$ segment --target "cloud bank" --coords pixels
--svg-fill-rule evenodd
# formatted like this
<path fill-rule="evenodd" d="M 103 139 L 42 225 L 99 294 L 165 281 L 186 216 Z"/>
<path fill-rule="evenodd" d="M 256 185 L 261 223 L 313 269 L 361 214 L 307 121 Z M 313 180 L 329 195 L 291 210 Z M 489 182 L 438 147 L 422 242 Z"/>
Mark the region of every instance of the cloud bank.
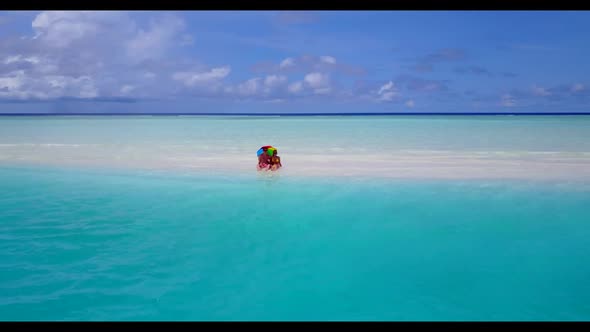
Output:
<path fill-rule="evenodd" d="M 260 52 L 248 58 L 238 51 L 226 56 L 208 57 L 209 64 L 200 57 L 216 40 L 206 41 L 181 13 L 145 13 L 102 11 L 45 11 L 37 14 L 28 23 L 28 30 L 22 35 L 0 34 L 0 103 L 70 101 L 127 102 L 149 100 L 174 100 L 181 98 L 228 101 L 253 101 L 282 105 L 290 101 L 328 101 L 358 103 L 399 110 L 423 109 L 433 104 L 450 101 L 458 105 L 475 104 L 479 106 L 499 109 L 573 101 L 585 106 L 590 96 L 587 82 L 575 80 L 557 85 L 527 81 L 522 75 L 477 64 L 477 56 L 467 48 L 448 47 L 424 52 L 411 58 L 409 66 L 397 64 L 395 59 L 386 59 L 376 64 L 357 55 L 372 56 L 362 50 L 347 55 L 333 51 L 332 47 L 316 47 L 316 54 L 309 49 L 283 51 L 278 53 Z M 285 30 L 310 28 L 321 24 L 320 15 L 307 12 L 282 12 L 265 16 L 272 27 Z M 502 79 L 501 83 L 492 88 L 473 86 L 470 83 L 489 82 Z M 4 27 L 13 23 L 14 19 L 0 17 L 0 25 Z M 267 35 L 259 31 L 261 44 Z M 512 87 L 503 85 L 517 81 Z"/>

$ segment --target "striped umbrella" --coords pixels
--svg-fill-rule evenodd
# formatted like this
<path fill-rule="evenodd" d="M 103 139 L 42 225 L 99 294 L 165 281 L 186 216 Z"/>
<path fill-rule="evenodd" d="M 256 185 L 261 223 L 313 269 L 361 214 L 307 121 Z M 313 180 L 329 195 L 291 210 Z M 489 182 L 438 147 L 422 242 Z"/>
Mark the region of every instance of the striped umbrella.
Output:
<path fill-rule="evenodd" d="M 260 156 L 262 153 L 267 152 L 267 154 L 269 149 L 275 149 L 271 146 L 264 146 L 260 148 L 257 152 L 257 156 Z M 272 156 L 272 152 L 270 155 Z"/>

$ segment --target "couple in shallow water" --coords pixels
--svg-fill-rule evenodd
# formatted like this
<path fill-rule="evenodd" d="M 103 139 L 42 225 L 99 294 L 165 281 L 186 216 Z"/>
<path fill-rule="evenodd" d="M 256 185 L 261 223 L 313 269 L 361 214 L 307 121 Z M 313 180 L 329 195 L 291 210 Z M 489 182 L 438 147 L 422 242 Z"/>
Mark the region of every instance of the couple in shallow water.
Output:
<path fill-rule="evenodd" d="M 257 168 L 259 171 L 264 170 L 268 170 L 275 171 L 282 167 L 281 161 L 278 155 L 278 150 L 271 146 L 264 146 L 259 149 L 257 153 L 258 157 L 258 163 Z"/>

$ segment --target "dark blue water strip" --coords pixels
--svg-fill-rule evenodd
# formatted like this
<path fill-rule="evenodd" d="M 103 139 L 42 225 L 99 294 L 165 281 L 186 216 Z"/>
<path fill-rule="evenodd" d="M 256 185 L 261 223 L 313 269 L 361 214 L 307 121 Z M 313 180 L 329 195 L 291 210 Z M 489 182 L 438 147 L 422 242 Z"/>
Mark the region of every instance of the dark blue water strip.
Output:
<path fill-rule="evenodd" d="M 451 112 L 447 113 L 426 112 L 422 113 L 0 113 L 0 116 L 263 116 L 287 116 L 292 117 L 329 116 L 561 116 L 584 115 L 590 115 L 590 112 L 531 112 L 511 113 L 499 112 L 477 113 L 467 113 Z"/>

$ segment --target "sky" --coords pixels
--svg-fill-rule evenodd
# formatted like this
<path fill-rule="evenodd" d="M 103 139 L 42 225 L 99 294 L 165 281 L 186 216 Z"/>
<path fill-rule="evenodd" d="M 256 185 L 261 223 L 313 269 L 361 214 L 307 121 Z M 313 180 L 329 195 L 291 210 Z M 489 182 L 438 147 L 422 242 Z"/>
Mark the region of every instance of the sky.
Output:
<path fill-rule="evenodd" d="M 270 113 L 421 112 L 590 112 L 590 44 L 587 37 L 590 32 L 590 12 L 578 11 L 214 11 L 134 11 L 130 12 L 92 11 L 5 12 L 0 12 L 0 113 L 44 112 L 115 112 L 202 113 L 229 112 Z"/>

